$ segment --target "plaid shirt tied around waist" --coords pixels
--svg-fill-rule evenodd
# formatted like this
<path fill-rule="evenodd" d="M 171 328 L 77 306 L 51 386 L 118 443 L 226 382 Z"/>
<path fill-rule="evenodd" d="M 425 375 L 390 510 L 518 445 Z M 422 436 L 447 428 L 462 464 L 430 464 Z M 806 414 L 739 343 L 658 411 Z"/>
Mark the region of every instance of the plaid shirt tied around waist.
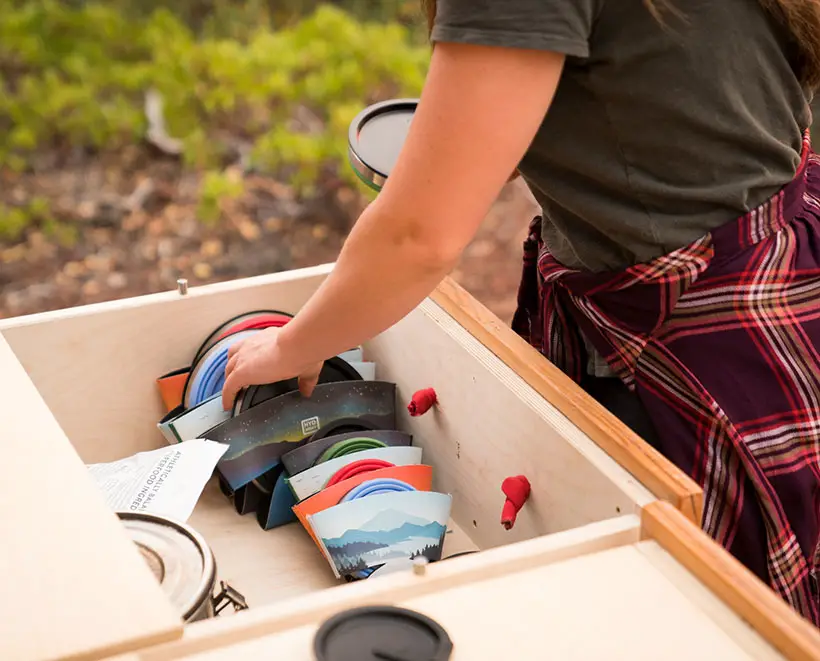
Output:
<path fill-rule="evenodd" d="M 658 450 L 694 478 L 704 489 L 703 529 L 761 578 L 800 614 L 820 627 L 820 598 L 817 587 L 820 549 L 820 158 L 813 153 L 806 133 L 800 166 L 794 180 L 763 205 L 683 248 L 654 260 L 616 272 L 590 273 L 568 269 L 551 257 L 540 238 L 540 217 L 533 221 L 525 246 L 524 265 L 513 329 L 579 384 L 587 364 L 584 335 L 624 383 L 640 397 L 660 437 Z"/>

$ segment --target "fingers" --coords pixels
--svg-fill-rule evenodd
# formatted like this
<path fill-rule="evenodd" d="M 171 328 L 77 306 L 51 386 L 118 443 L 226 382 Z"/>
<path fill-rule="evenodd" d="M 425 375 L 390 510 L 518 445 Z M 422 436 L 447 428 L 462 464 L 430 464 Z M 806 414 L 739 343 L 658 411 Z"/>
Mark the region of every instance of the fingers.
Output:
<path fill-rule="evenodd" d="M 298 387 L 301 394 L 305 397 L 310 397 L 318 382 L 319 378 L 319 373 L 314 374 L 298 376 Z"/>
<path fill-rule="evenodd" d="M 238 356 L 239 355 L 235 354 L 231 357 L 229 352 L 229 359 L 225 369 L 226 379 L 234 369 L 238 361 Z"/>
<path fill-rule="evenodd" d="M 318 382 L 321 372 L 324 363 L 319 363 L 311 369 L 306 371 L 298 377 L 298 386 L 301 394 L 306 397 L 310 397 Z"/>
<path fill-rule="evenodd" d="M 232 345 L 228 350 L 228 361 L 225 369 L 226 379 L 235 368 L 237 364 L 239 352 L 241 346 L 244 342 L 244 340 L 241 340 Z"/>
<path fill-rule="evenodd" d="M 229 347 L 228 351 L 228 355 L 229 359 L 234 357 L 246 340 L 247 339 L 243 339 L 237 341 Z"/>
<path fill-rule="evenodd" d="M 238 392 L 246 385 L 242 380 L 242 374 L 240 370 L 234 370 L 229 374 L 226 373 L 226 379 L 222 391 L 222 400 L 223 410 L 228 411 L 232 409 Z"/>

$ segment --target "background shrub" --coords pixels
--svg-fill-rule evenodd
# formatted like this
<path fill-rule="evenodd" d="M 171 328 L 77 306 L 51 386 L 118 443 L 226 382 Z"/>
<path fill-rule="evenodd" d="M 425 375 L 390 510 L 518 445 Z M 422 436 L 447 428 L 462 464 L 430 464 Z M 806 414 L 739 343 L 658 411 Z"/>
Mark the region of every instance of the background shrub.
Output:
<path fill-rule="evenodd" d="M 207 173 L 200 188 L 202 220 L 214 220 L 221 197 L 241 195 L 241 183 L 230 182 L 221 171 L 241 155 L 242 168 L 286 180 L 302 195 L 312 195 L 327 178 L 357 185 L 347 161 L 347 126 L 358 111 L 371 102 L 396 96 L 418 96 L 430 57 L 414 2 L 367 2 L 352 0 L 331 4 L 308 0 L 247 0 L 183 0 L 174 4 L 158 0 L 119 0 L 104 2 L 41 0 L 0 0 L 0 171 L 26 172 L 39 152 L 83 149 L 91 153 L 114 152 L 143 141 L 151 125 L 146 114 L 146 97 L 160 98 L 166 134 L 180 145 L 185 167 Z M 24 207 L 0 208 L 0 239 L 20 234 L 27 222 L 45 214 Z"/>

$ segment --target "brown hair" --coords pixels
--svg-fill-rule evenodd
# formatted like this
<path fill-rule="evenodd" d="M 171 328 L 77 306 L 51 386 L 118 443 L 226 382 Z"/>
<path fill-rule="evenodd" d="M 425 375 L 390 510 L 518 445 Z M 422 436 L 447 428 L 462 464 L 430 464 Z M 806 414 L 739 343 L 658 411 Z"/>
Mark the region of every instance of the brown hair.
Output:
<path fill-rule="evenodd" d="M 802 84 L 813 90 L 820 88 L 820 0 L 759 0 L 762 6 L 789 30 L 795 47 L 795 61 L 797 74 Z M 662 21 L 662 14 L 665 9 L 680 16 L 678 11 L 670 4 L 670 0 L 643 0 L 648 10 L 657 20 Z M 436 0 L 420 0 L 426 16 L 429 30 L 432 31 L 436 14 Z"/>

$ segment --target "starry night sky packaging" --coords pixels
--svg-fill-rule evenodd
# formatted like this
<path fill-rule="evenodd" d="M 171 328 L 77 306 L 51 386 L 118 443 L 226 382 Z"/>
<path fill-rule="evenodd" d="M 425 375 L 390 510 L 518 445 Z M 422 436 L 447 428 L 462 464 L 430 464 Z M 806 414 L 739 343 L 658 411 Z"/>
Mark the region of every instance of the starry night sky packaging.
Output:
<path fill-rule="evenodd" d="M 279 464 L 282 455 L 304 443 L 312 434 L 325 426 L 341 419 L 361 420 L 374 429 L 396 429 L 396 384 L 380 381 L 354 381 L 319 384 L 308 399 L 297 391 L 288 393 L 263 402 L 202 434 L 203 438 L 228 444 L 230 447 L 217 466 L 218 471 L 231 490 L 235 491 Z"/>

